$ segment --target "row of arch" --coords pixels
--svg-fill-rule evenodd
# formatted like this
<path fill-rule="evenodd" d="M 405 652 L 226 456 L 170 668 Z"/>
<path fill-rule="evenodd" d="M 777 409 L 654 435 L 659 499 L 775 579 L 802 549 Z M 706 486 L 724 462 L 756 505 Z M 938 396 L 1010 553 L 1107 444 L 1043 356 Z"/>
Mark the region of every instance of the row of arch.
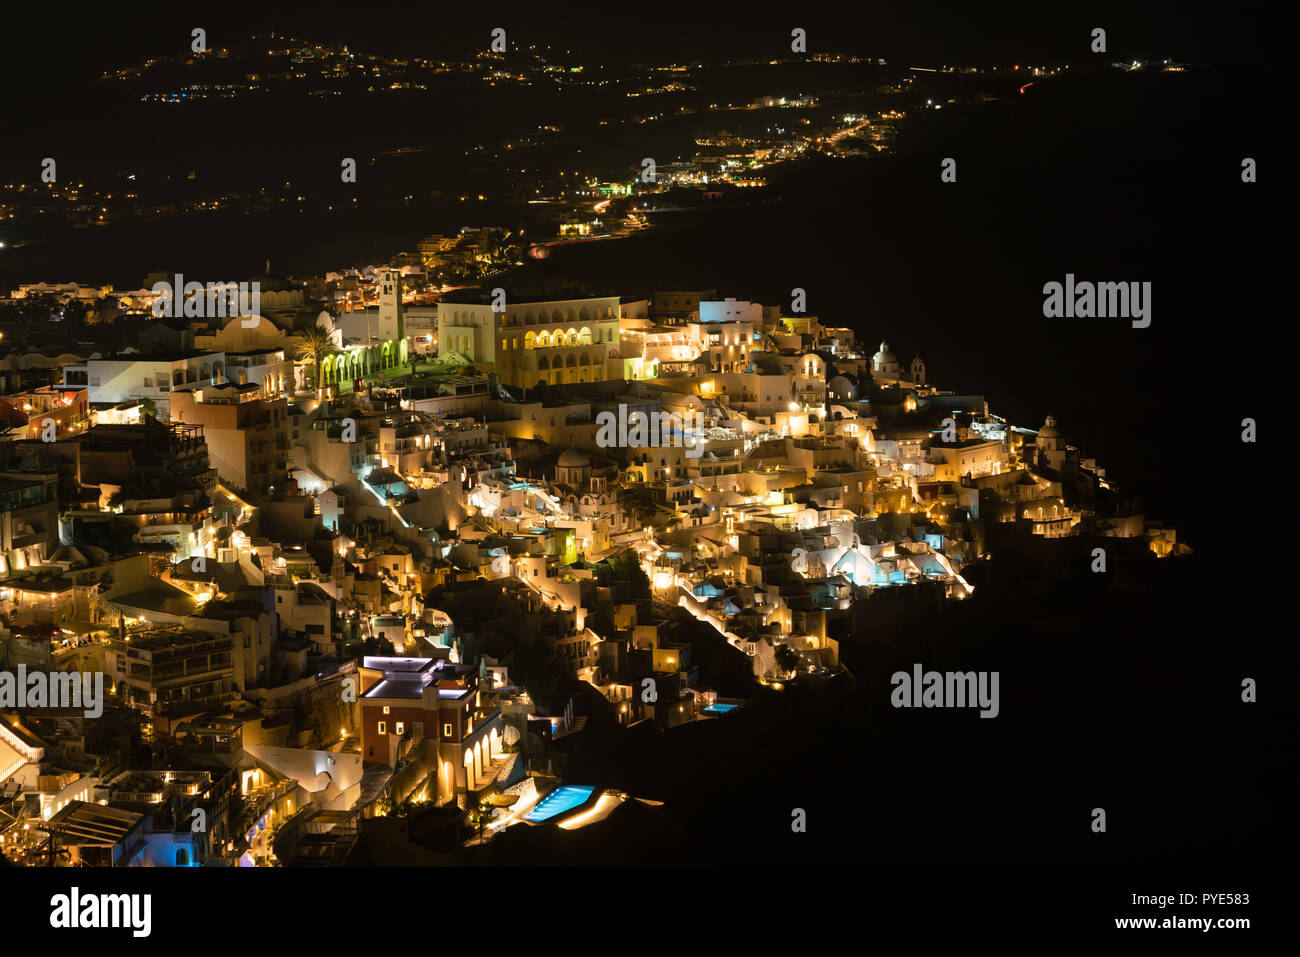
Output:
<path fill-rule="evenodd" d="M 222 363 L 218 362 L 211 365 L 204 363 L 197 368 L 189 367 L 183 370 L 177 369 L 172 372 L 172 386 L 179 386 L 200 381 L 207 381 L 215 379 L 219 381 L 222 377 L 223 369 Z"/>
<path fill-rule="evenodd" d="M 502 753 L 502 737 L 498 729 L 493 727 L 488 735 L 476 742 L 472 749 L 466 748 L 464 756 L 464 765 L 466 769 L 467 784 L 470 790 L 476 790 L 479 783 L 492 759 Z"/>
<path fill-rule="evenodd" d="M 538 370 L 535 375 L 534 384 L 549 385 L 575 384 L 604 381 L 604 370 L 600 367 L 581 367 L 574 369 L 562 369 L 557 365 L 554 370 Z"/>
<path fill-rule="evenodd" d="M 192 368 L 185 370 L 184 377 L 179 369 L 173 372 L 173 387 L 196 383 L 200 381 L 221 383 L 223 369 L 219 362 L 210 367 L 204 363 L 197 372 Z M 263 395 L 272 396 L 285 392 L 289 381 L 284 373 L 266 373 L 260 384 Z M 238 385 L 246 385 L 248 381 L 247 371 L 241 367 L 238 371 Z"/>
<path fill-rule="evenodd" d="M 265 376 L 262 383 L 262 392 L 268 396 L 273 396 L 286 392 L 286 376 L 282 373 L 277 374 L 271 373 Z"/>
<path fill-rule="evenodd" d="M 602 366 L 607 359 L 602 351 L 594 349 L 586 352 L 572 352 L 565 354 L 541 354 L 524 357 L 513 356 L 505 357 L 502 366 L 510 368 L 518 368 L 527 370 L 583 366 Z M 620 356 L 616 350 L 611 349 L 608 353 L 608 360 L 619 360 Z"/>
<path fill-rule="evenodd" d="M 527 310 L 523 313 L 522 322 L 527 325 L 553 323 L 600 321 L 611 321 L 617 319 L 617 315 L 611 306 L 597 307 L 594 311 L 586 305 L 576 310 L 570 308 L 563 310 L 557 308 L 550 310 Z M 451 310 L 452 325 L 467 324 L 481 313 L 469 310 Z M 510 310 L 507 314 L 509 323 L 519 323 L 520 313 Z"/>
<path fill-rule="evenodd" d="M 538 333 L 528 332 L 524 337 L 524 346 L 525 350 L 579 346 L 585 346 L 593 344 L 592 334 L 589 327 L 584 326 L 580 329 L 556 330 L 552 334 L 544 331 Z"/>
<path fill-rule="evenodd" d="M 321 363 L 321 385 L 335 385 L 378 373 L 383 370 L 405 365 L 409 361 L 407 342 L 403 339 L 353 350 L 324 357 Z"/>
<path fill-rule="evenodd" d="M 571 353 L 566 357 L 556 356 L 552 364 L 544 354 L 537 359 L 537 370 L 546 370 L 553 367 L 557 369 L 564 367 L 571 368 L 578 366 L 590 366 L 592 361 L 587 353 L 581 353 L 575 362 L 575 355 Z"/>

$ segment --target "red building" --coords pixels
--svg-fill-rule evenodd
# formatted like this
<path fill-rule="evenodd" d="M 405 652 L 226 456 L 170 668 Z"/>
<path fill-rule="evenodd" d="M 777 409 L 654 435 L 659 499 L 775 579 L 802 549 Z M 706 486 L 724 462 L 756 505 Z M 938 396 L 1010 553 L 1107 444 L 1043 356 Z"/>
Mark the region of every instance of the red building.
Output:
<path fill-rule="evenodd" d="M 497 773 L 506 763 L 501 710 L 483 705 L 477 670 L 439 658 L 367 657 L 359 671 L 361 678 L 362 760 L 394 767 L 399 760 L 421 761 L 428 765 L 431 778 L 437 777 L 437 802 L 444 803 L 455 795 L 463 805 L 492 790 Z"/>
<path fill-rule="evenodd" d="M 53 436 L 55 440 L 64 438 L 74 432 L 84 430 L 88 425 L 89 414 L 88 391 L 83 388 L 59 388 L 46 386 L 31 391 L 14 394 L 0 401 L 0 421 L 14 425 L 26 424 L 28 439 L 41 439 L 44 432 Z"/>

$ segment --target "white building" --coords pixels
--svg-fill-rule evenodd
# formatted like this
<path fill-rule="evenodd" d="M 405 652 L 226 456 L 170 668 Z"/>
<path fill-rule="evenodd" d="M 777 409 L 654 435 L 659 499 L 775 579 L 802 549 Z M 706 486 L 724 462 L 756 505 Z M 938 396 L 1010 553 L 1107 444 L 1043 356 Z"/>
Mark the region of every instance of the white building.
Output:
<path fill-rule="evenodd" d="M 763 308 L 761 304 L 729 297 L 722 300 L 700 300 L 699 305 L 699 322 L 714 322 L 737 321 L 748 322 L 753 326 L 762 328 Z"/>
<path fill-rule="evenodd" d="M 170 419 L 170 393 L 172 388 L 190 384 L 216 384 L 227 381 L 225 352 L 198 352 L 185 354 L 157 355 L 127 355 L 93 359 L 63 367 L 63 385 L 87 388 L 87 400 L 92 404 L 98 403 L 115 404 L 131 400 L 152 399 L 161 419 Z"/>

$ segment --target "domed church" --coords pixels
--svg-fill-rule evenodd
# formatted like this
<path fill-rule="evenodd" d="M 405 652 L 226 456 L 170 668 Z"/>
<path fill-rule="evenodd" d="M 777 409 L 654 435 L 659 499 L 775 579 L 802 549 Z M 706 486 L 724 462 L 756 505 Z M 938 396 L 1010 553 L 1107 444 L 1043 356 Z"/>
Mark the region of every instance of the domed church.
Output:
<path fill-rule="evenodd" d="M 1038 432 L 1035 445 L 1039 461 L 1060 472 L 1064 464 L 1067 456 L 1067 449 L 1064 435 L 1059 429 L 1057 420 L 1053 415 L 1048 415 L 1042 428 Z"/>
<path fill-rule="evenodd" d="M 882 341 L 878 351 L 872 358 L 872 376 L 896 379 L 899 378 L 900 367 L 897 359 L 890 349 L 887 341 Z"/>
<path fill-rule="evenodd" d="M 591 474 L 590 458 L 584 453 L 572 447 L 563 451 L 557 459 L 555 483 L 577 490 L 584 490 L 588 487 Z"/>

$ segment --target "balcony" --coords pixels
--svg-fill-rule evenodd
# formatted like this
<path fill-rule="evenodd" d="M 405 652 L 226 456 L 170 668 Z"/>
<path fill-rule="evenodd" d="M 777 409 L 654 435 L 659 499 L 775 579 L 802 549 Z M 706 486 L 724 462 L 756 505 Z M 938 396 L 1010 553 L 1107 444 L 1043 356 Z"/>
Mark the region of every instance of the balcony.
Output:
<path fill-rule="evenodd" d="M 127 702 L 146 717 L 161 718 L 187 715 L 214 708 L 224 707 L 239 697 L 236 692 L 227 692 L 170 701 L 148 702 L 138 699 Z"/>

